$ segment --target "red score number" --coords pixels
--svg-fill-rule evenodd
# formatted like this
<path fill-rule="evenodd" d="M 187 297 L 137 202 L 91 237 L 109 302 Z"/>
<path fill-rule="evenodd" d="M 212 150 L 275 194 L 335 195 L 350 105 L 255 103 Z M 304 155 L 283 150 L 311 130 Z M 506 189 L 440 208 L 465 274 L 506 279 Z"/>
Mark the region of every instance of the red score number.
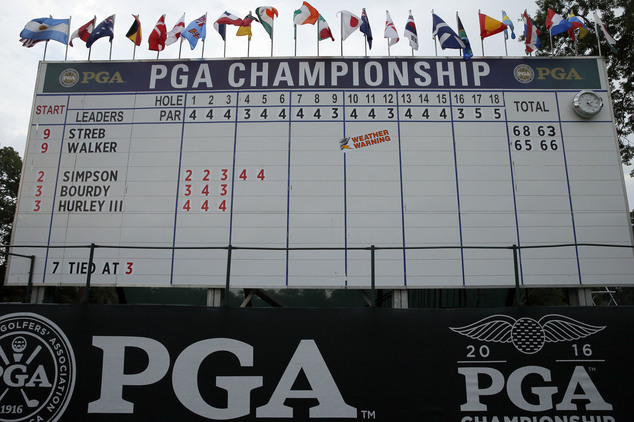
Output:
<path fill-rule="evenodd" d="M 213 173 L 211 169 L 203 169 L 200 177 L 202 182 L 214 181 Z M 223 197 L 228 194 L 228 183 L 220 183 L 218 192 L 218 196 Z M 205 212 L 207 212 L 214 207 L 208 199 L 204 199 L 201 204 L 200 209 Z M 187 197 L 191 197 L 193 192 L 192 184 L 184 184 L 183 192 L 183 196 Z M 200 195 L 206 197 L 210 197 L 210 188 L 208 183 L 201 185 Z M 229 180 L 228 169 L 219 169 L 219 176 L 217 180 L 222 181 Z M 193 182 L 194 171 L 190 169 L 184 169 L 185 178 L 183 179 L 187 182 Z M 187 198 L 182 206 L 182 210 L 189 212 L 193 209 L 191 199 Z M 244 181 L 248 180 L 250 171 L 243 169 L 239 172 L 238 179 Z M 227 208 L 226 199 L 222 198 L 217 207 L 218 210 L 225 212 Z M 264 169 L 259 169 L 256 178 L 262 181 L 266 178 Z"/>

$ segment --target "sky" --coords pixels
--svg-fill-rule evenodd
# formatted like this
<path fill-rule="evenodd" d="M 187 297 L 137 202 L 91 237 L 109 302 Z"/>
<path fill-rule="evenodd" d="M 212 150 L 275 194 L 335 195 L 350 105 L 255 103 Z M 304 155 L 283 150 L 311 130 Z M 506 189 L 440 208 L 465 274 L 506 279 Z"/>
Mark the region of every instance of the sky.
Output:
<path fill-rule="evenodd" d="M 136 60 L 156 60 L 157 53 L 148 49 L 147 39 L 160 16 L 165 13 L 166 26 L 169 31 L 184 13 L 186 25 L 207 12 L 208 16 L 207 38 L 203 48 L 201 43 L 193 50 L 184 42 L 181 51 L 181 58 L 222 58 L 224 46 L 221 38 L 211 25 L 225 10 L 242 18 L 260 6 L 274 6 L 280 13 L 274 24 L 273 57 L 288 57 L 294 55 L 295 47 L 293 36 L 293 12 L 301 6 L 302 0 L 275 0 L 265 3 L 242 0 L 224 1 L 191 1 L 183 3 L 157 0 L 128 0 L 61 2 L 57 0 L 26 0 L 5 8 L 0 16 L 0 39 L 5 46 L 0 54 L 3 63 L 0 67 L 0 147 L 11 146 L 23 157 L 27 136 L 38 64 L 44 57 L 44 44 L 40 43 L 31 48 L 24 48 L 19 41 L 19 33 L 27 22 L 35 18 L 51 16 L 59 19 L 71 17 L 71 33 L 96 16 L 98 22 L 116 13 L 114 36 L 112 46 L 105 37 L 94 43 L 90 60 L 114 60 L 131 60 L 134 54 Z M 419 41 L 419 48 L 413 55 L 423 57 L 436 56 L 435 43 L 431 36 L 431 10 L 455 29 L 457 11 L 470 39 L 475 56 L 490 56 L 506 56 L 504 37 L 502 33 L 485 39 L 482 47 L 479 35 L 478 11 L 500 20 L 503 8 L 514 23 L 518 36 L 524 31 L 521 16 L 525 8 L 532 17 L 537 9 L 534 1 L 498 0 L 426 2 L 388 2 L 376 0 L 347 0 L 344 9 L 341 2 L 330 0 L 311 0 L 312 4 L 328 22 L 335 39 L 319 42 L 319 56 L 342 56 L 342 51 L 339 11 L 345 9 L 360 17 L 362 8 L 366 8 L 374 38 L 373 48 L 366 55 L 375 57 L 394 56 L 412 56 L 412 50 L 402 35 L 410 10 L 415 20 Z M 271 57 L 271 41 L 261 24 L 252 23 L 253 38 L 249 44 L 247 38 L 234 36 L 237 28 L 227 26 L 226 57 Z M 49 43 L 46 52 L 47 61 L 71 60 L 88 60 L 88 50 L 79 39 L 67 51 L 63 44 L 53 41 Z M 305 25 L 297 27 L 297 56 L 316 56 L 318 47 L 316 26 Z M 364 37 L 357 30 L 343 44 L 343 54 L 348 57 L 365 56 Z M 383 38 L 386 16 L 386 5 L 401 38 L 399 42 L 388 50 L 387 41 Z M 142 29 L 142 44 L 134 50 L 134 44 L 124 36 L 134 21 L 132 14 L 139 15 Z M 509 39 L 506 44 L 509 56 L 524 56 L 524 44 L 516 40 Z M 630 168 L 624 169 L 630 207 L 634 209 L 634 179 L 629 177 Z M 176 59 L 179 55 L 179 42 L 168 47 L 158 56 L 162 59 Z M 458 56 L 459 50 L 442 50 L 438 46 L 438 56 Z"/>

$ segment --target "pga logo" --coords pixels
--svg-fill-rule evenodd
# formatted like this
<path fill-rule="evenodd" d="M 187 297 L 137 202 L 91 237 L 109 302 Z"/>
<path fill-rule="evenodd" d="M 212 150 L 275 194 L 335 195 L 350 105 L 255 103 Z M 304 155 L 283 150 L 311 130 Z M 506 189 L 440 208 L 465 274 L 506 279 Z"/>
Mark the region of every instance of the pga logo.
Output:
<path fill-rule="evenodd" d="M 58 326 L 51 321 L 39 315 L 31 313 L 15 313 L 5 315 L 0 318 L 0 421 L 23 421 L 56 422 L 64 412 L 72 395 L 76 376 L 75 357 L 70 342 Z"/>
<path fill-rule="evenodd" d="M 506 375 L 497 368 L 482 366 L 458 367 L 458 373 L 464 377 L 466 393 L 466 402 L 459 407 L 462 412 L 484 412 L 488 410 L 486 397 L 495 396 L 505 391 L 507 398 L 518 408 L 528 412 L 561 411 L 579 411 L 577 402 L 583 402 L 586 411 L 612 411 L 614 406 L 604 400 L 585 368 L 580 365 L 575 366 L 566 386 L 553 385 L 551 369 L 534 365 L 529 365 L 518 368 Z M 578 321 L 563 315 L 555 314 L 546 315 L 538 320 L 526 317 L 516 319 L 506 315 L 498 314 L 482 319 L 467 326 L 450 328 L 454 332 L 478 341 L 500 343 L 510 343 L 521 353 L 527 355 L 536 354 L 548 343 L 572 341 L 587 337 L 604 329 L 604 326 L 595 326 Z M 563 396 L 555 403 L 554 396 L 563 391 Z M 532 398 L 526 396 L 526 391 L 530 391 Z"/>

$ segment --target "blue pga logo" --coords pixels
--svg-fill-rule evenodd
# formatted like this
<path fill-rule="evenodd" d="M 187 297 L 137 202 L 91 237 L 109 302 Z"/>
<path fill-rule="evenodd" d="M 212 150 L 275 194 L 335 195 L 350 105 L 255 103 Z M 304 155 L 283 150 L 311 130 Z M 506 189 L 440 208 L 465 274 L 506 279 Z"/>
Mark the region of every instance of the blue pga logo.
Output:
<path fill-rule="evenodd" d="M 582 421 L 582 415 L 594 414 L 592 421 L 599 422 L 615 422 L 615 417 L 595 412 L 610 412 L 614 407 L 604 399 L 581 359 L 572 360 L 574 367 L 570 373 L 570 363 L 563 364 L 558 362 L 560 366 L 548 368 L 536 365 L 525 365 L 505 374 L 499 367 L 507 361 L 489 360 L 490 348 L 486 345 L 480 346 L 480 356 L 477 355 L 475 346 L 471 345 L 467 349 L 469 358 L 477 357 L 478 360 L 459 361 L 458 373 L 464 377 L 466 398 L 465 402 L 460 405 L 460 411 L 470 413 L 461 417 L 461 422 L 485 421 L 490 422 L 502 422 L 506 416 L 483 416 L 483 412 L 489 411 L 490 404 L 500 404 L 500 395 L 505 396 L 515 408 L 525 412 L 531 412 L 531 417 L 525 414 L 511 420 L 531 420 L 535 413 L 547 412 L 551 416 L 553 411 L 558 412 L 580 412 L 565 419 L 571 421 Z M 482 319 L 466 326 L 448 328 L 454 332 L 477 341 L 488 343 L 512 344 L 516 350 L 526 356 L 522 361 L 542 350 L 547 343 L 570 342 L 588 337 L 606 328 L 605 326 L 595 326 L 558 314 L 546 315 L 538 320 L 528 317 L 514 318 L 507 315 L 497 314 Z M 553 383 L 552 370 L 557 371 L 569 378 L 568 383 L 563 385 Z M 550 416 L 543 416 L 539 421 L 554 421 Z M 586 356 L 590 352 L 588 348 L 582 353 Z"/>
<path fill-rule="evenodd" d="M 35 313 L 15 313 L 5 315 L 0 318 L 0 420 L 9 422 L 14 421 L 23 421 L 56 422 L 65 411 L 73 392 L 76 377 L 75 356 L 70 343 L 61 329 L 51 321 Z"/>

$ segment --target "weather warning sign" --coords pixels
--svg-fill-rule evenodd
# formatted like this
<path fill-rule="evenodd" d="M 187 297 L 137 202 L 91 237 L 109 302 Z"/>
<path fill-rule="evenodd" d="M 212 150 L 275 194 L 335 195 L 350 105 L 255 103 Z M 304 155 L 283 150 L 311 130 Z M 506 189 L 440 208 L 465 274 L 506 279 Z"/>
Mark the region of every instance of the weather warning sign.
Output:
<path fill-rule="evenodd" d="M 369 288 L 373 275 L 377 288 L 469 287 L 530 286 L 628 285 L 634 278 L 632 240 L 617 141 L 603 64 L 598 58 L 507 58 L 499 59 L 387 58 L 282 58 L 235 60 L 173 60 L 41 63 L 38 75 L 13 241 L 15 253 L 35 256 L 31 280 L 36 284 L 84 284 L 88 275 L 96 285 L 198 286 L 225 287 L 228 278 L 233 287 L 286 287 Z M 25 284 L 30 278 L 30 261 L 14 256 L 9 267 L 8 284 Z"/>

